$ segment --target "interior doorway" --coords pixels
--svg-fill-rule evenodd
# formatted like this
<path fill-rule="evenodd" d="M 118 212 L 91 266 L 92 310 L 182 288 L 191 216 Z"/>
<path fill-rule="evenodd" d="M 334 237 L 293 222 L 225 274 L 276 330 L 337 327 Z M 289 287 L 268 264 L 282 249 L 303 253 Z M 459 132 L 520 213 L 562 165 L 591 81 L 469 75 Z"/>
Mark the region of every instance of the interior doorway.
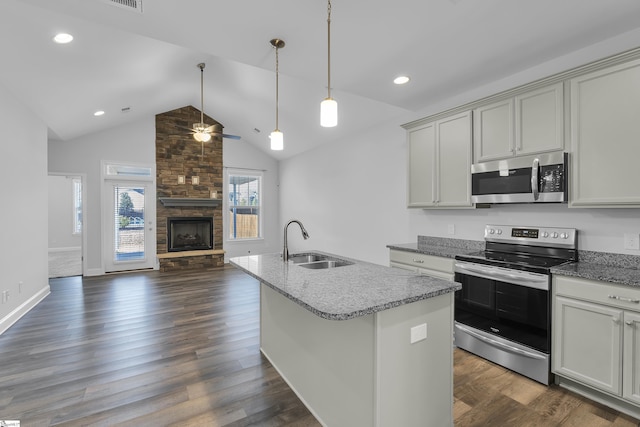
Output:
<path fill-rule="evenodd" d="M 77 276 L 83 275 L 84 222 L 83 205 L 83 188 L 84 176 L 77 174 L 49 174 L 48 179 L 48 257 L 49 261 L 48 272 L 50 278 Z"/>

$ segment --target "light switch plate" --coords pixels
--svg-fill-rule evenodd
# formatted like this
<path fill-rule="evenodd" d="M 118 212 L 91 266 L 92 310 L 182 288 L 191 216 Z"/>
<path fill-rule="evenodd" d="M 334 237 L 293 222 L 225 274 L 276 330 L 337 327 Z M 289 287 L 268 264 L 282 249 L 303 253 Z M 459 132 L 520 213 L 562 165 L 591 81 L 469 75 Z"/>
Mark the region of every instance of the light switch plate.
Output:
<path fill-rule="evenodd" d="M 635 250 L 640 250 L 640 235 L 638 234 L 624 234 L 624 249 Z"/>

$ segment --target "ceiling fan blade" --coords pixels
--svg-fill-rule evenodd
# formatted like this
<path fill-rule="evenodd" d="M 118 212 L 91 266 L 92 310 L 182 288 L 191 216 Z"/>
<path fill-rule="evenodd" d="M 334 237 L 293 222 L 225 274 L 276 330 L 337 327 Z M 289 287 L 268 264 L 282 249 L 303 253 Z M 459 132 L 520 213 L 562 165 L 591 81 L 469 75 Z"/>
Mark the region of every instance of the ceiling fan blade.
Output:
<path fill-rule="evenodd" d="M 225 138 L 229 139 L 240 140 L 241 138 L 240 136 L 236 135 L 226 134 L 222 134 L 222 137 Z"/>

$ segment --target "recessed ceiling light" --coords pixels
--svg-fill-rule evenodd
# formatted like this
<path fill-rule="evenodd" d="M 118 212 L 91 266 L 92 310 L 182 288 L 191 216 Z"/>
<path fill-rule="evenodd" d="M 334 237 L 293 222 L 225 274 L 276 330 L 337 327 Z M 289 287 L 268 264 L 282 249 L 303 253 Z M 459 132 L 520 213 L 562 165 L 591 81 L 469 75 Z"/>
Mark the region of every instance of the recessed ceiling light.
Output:
<path fill-rule="evenodd" d="M 57 43 L 62 44 L 66 44 L 71 42 L 73 40 L 73 36 L 69 34 L 65 33 L 59 33 L 52 39 Z"/>
<path fill-rule="evenodd" d="M 398 85 L 402 85 L 408 83 L 410 80 L 411 79 L 407 76 L 399 76 L 395 78 L 393 82 Z"/>
<path fill-rule="evenodd" d="M 97 111 L 94 114 L 94 116 L 101 116 L 105 114 L 105 112 L 101 110 Z"/>

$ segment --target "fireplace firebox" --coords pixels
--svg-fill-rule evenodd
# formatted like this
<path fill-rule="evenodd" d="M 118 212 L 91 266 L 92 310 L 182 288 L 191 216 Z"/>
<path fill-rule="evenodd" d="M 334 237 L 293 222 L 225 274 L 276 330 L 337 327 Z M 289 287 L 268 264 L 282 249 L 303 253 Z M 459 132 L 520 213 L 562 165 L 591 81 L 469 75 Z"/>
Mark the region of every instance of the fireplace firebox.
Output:
<path fill-rule="evenodd" d="M 169 217 L 167 227 L 167 251 L 172 252 L 213 249 L 213 217 Z"/>

